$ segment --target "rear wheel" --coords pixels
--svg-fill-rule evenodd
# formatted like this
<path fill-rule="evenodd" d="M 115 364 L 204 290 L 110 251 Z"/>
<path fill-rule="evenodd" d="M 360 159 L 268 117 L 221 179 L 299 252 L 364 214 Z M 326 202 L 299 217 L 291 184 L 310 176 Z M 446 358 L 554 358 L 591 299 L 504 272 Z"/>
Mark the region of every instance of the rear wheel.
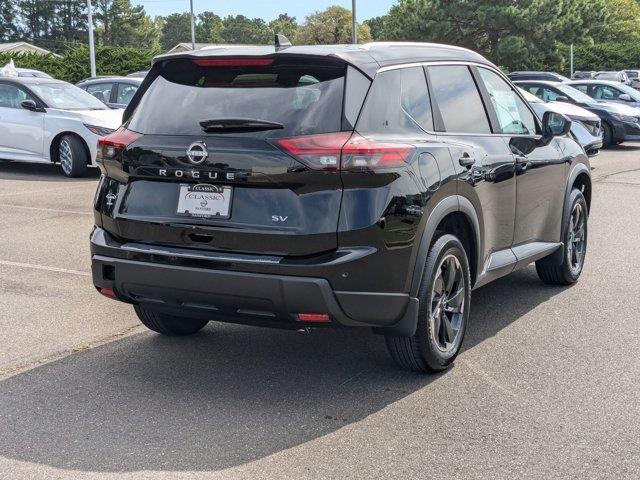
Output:
<path fill-rule="evenodd" d="M 416 333 L 411 337 L 386 336 L 386 342 L 391 356 L 398 365 L 406 369 L 423 372 L 435 372 L 444 370 L 451 364 L 459 352 L 464 336 L 469 315 L 471 287 L 469 264 L 464 248 L 460 241 L 453 235 L 445 234 L 438 238 L 431 247 L 427 259 L 419 294 L 420 309 Z"/>
<path fill-rule="evenodd" d="M 207 320 L 201 320 L 188 318 L 184 318 L 153 311 L 137 304 L 134 308 L 137 315 L 141 322 L 149 329 L 164 335 L 171 336 L 184 336 L 193 334 L 201 330 L 208 322 Z"/>
<path fill-rule="evenodd" d="M 88 161 L 88 155 L 84 145 L 81 139 L 74 135 L 65 135 L 60 140 L 58 148 L 58 158 L 63 174 L 68 177 L 78 177 L 82 176 L 86 173 Z"/>
<path fill-rule="evenodd" d="M 587 205 L 584 196 L 580 190 L 575 189 L 571 192 L 569 216 L 564 220 L 565 236 L 562 249 L 562 259 L 561 263 L 556 253 L 536 262 L 536 268 L 539 278 L 545 283 L 555 285 L 569 285 L 575 283 L 579 278 L 582 271 L 586 254 L 588 213 Z"/>
<path fill-rule="evenodd" d="M 602 124 L 603 136 L 603 148 L 606 148 L 612 145 L 612 130 L 611 128 L 608 124 L 604 123 Z"/>

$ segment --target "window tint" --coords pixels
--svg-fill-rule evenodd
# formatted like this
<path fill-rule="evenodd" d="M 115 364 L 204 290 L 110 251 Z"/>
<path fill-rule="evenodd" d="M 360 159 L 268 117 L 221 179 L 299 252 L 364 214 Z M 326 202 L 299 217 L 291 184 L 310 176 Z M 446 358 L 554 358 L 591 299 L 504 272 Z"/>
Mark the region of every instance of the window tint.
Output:
<path fill-rule="evenodd" d="M 17 87 L 13 85 L 5 84 L 0 84 L 0 107 L 11 108 L 21 108 L 21 103 L 30 97 L 24 91 Z"/>
<path fill-rule="evenodd" d="M 263 138 L 317 134 L 341 131 L 343 106 L 345 67 L 341 66 L 313 64 L 280 60 L 272 65 L 242 66 L 200 66 L 189 60 L 176 59 L 160 66 L 160 76 L 154 80 L 131 116 L 129 129 L 144 134 L 179 135 L 204 135 L 200 122 L 208 120 L 245 118 L 263 120 L 283 124 L 283 129 L 243 133 L 242 135 Z"/>
<path fill-rule="evenodd" d="M 611 87 L 607 85 L 595 85 L 593 93 L 593 98 L 601 100 L 616 100 L 622 93 L 621 91 L 615 88 Z"/>
<path fill-rule="evenodd" d="M 119 83 L 117 89 L 116 102 L 114 103 L 127 105 L 131 100 L 139 87 L 136 85 L 121 83 Z"/>
<path fill-rule="evenodd" d="M 112 88 L 112 84 L 104 83 L 98 84 L 92 84 L 85 87 L 86 91 L 102 102 L 106 103 L 110 101 L 111 90 Z"/>
<path fill-rule="evenodd" d="M 574 84 L 572 86 L 583 93 L 587 94 L 588 92 L 588 86 L 583 84 Z"/>
<path fill-rule="evenodd" d="M 390 70 L 377 74 L 366 100 L 361 117 L 358 123 L 357 130 L 363 133 L 371 132 L 376 133 L 398 133 L 402 134 L 413 133 L 424 133 L 422 129 L 433 130 L 433 124 L 430 104 L 424 72 L 420 66 L 411 68 Z"/>
<path fill-rule="evenodd" d="M 527 134 L 532 135 L 536 133 L 536 124 L 533 113 L 529 110 L 525 104 L 507 82 L 494 72 L 484 68 L 479 68 L 478 70 L 491 99 L 492 105 L 497 116 L 501 133 L 510 134 Z"/>
<path fill-rule="evenodd" d="M 480 95 L 468 67 L 458 65 L 454 66 L 436 66 L 428 67 L 429 74 L 433 90 L 433 97 L 436 101 L 442 117 L 446 131 L 460 133 L 491 133 L 489 124 Z"/>

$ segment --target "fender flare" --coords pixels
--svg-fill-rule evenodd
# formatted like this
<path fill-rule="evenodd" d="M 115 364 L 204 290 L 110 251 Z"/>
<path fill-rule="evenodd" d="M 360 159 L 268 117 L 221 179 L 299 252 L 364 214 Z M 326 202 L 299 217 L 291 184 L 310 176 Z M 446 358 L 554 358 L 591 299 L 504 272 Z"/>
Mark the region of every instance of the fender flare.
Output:
<path fill-rule="evenodd" d="M 424 228 L 416 256 L 411 282 L 410 295 L 415 298 L 417 296 L 424 272 L 424 267 L 431 243 L 436 231 L 437 227 L 444 218 L 451 213 L 460 212 L 466 216 L 472 226 L 474 231 L 476 250 L 476 272 L 480 272 L 481 268 L 483 245 L 479 217 L 472 203 L 466 198 L 460 195 L 453 195 L 443 199 L 435 206 L 430 215 Z"/>

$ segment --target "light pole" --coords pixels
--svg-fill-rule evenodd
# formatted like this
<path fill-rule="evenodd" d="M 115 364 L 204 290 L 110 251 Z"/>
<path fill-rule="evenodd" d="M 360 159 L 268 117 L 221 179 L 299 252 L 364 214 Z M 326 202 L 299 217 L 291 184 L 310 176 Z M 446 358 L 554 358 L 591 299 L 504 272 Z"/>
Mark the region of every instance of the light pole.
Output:
<path fill-rule="evenodd" d="M 352 41 L 353 45 L 358 43 L 357 38 L 356 15 L 356 0 L 352 0 Z"/>
<path fill-rule="evenodd" d="M 574 69 L 574 47 L 573 43 L 571 44 L 570 45 L 570 77 L 573 77 Z"/>
<path fill-rule="evenodd" d="M 92 12 L 92 7 L 91 0 L 87 0 L 88 16 L 88 23 L 89 43 L 90 69 L 91 77 L 95 77 L 96 75 L 95 51 L 93 31 Z"/>
<path fill-rule="evenodd" d="M 192 50 L 195 50 L 195 22 L 193 10 L 193 0 L 190 0 L 190 10 L 191 30 L 191 34 Z"/>

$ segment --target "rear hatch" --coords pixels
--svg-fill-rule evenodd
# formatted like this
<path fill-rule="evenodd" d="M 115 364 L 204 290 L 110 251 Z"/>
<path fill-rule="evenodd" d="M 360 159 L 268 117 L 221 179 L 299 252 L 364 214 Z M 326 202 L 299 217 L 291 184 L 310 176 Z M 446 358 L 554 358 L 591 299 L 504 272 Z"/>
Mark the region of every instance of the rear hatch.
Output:
<path fill-rule="evenodd" d="M 337 248 L 337 228 L 342 192 L 340 176 L 340 149 L 353 130 L 344 117 L 343 104 L 347 66 L 340 61 L 315 58 L 218 57 L 214 58 L 182 58 L 167 60 L 155 65 L 159 73 L 142 98 L 124 128 L 101 142 L 101 161 L 110 178 L 105 187 L 112 195 L 112 210 L 103 210 L 105 228 L 121 238 L 140 242 L 281 255 L 311 255 Z"/>

